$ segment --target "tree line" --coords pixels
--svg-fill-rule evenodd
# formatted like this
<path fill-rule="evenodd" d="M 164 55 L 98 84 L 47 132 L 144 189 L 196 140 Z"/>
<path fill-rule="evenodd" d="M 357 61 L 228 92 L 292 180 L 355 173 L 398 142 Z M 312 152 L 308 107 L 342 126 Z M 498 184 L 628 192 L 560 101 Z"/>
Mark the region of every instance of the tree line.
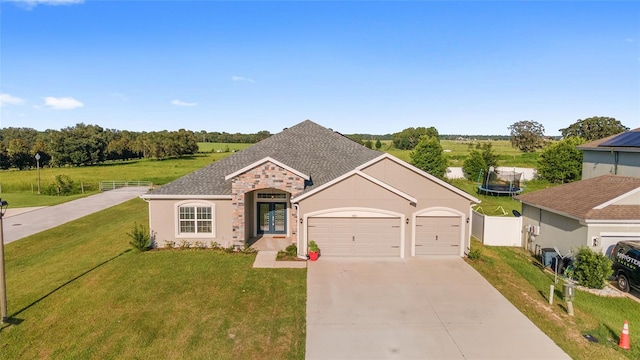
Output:
<path fill-rule="evenodd" d="M 96 125 L 86 125 L 81 123 L 59 130 L 52 130 L 40 131 L 30 128 L 6 128 L 0 129 L 0 169 L 16 168 L 21 169 L 35 167 L 37 162 L 42 166 L 82 166 L 99 164 L 111 160 L 123 160 L 147 158 L 163 159 L 170 157 L 179 157 L 196 153 L 198 149 L 197 142 L 198 138 L 193 131 L 182 129 L 175 131 L 137 132 L 106 129 Z M 39 154 L 39 161 L 34 157 Z"/>

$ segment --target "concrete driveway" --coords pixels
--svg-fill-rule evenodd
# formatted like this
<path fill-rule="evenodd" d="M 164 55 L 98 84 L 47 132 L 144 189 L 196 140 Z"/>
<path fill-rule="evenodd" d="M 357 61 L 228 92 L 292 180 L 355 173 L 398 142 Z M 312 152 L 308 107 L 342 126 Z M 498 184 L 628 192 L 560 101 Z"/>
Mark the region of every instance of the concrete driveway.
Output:
<path fill-rule="evenodd" d="M 4 243 L 9 243 L 42 231 L 61 225 L 65 223 L 88 215 L 101 210 L 117 205 L 146 193 L 150 189 L 147 187 L 127 187 L 114 190 L 106 191 L 97 194 L 76 200 L 53 206 L 46 207 L 32 208 L 28 211 L 24 211 L 20 208 L 12 209 L 9 203 L 9 208 L 3 218 L 4 236 Z"/>
<path fill-rule="evenodd" d="M 565 353 L 511 304 L 480 275 L 460 258 L 365 259 L 349 258 L 322 258 L 316 262 L 308 262 L 306 359 L 570 359 Z"/>

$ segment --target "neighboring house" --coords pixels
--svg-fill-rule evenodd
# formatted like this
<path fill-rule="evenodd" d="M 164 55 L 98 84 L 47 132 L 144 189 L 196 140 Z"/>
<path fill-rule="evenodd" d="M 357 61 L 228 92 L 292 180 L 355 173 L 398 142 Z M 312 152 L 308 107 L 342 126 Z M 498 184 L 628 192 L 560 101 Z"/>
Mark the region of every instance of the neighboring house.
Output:
<path fill-rule="evenodd" d="M 574 255 L 579 247 L 586 246 L 596 251 L 607 253 L 620 240 L 640 240 L 640 178 L 609 175 L 603 175 L 598 177 L 588 179 L 516 196 L 522 203 L 522 212 L 524 232 L 524 243 L 529 250 L 536 253 L 543 248 L 557 248 L 563 255 L 571 251 Z"/>
<path fill-rule="evenodd" d="M 603 175 L 618 175 L 625 176 L 640 177 L 640 127 L 623 133 L 586 143 L 577 147 L 578 149 L 583 151 L 583 160 L 582 179 L 587 179 Z"/>
<path fill-rule="evenodd" d="M 250 147 L 156 189 L 142 197 L 149 202 L 150 227 L 158 247 L 164 246 L 166 241 L 215 242 L 223 246 L 243 246 L 262 236 L 285 237 L 297 244 L 299 257 L 305 256 L 308 241 L 315 240 L 319 245 L 323 256 L 380 256 L 403 257 L 418 255 L 442 254 L 463 256 L 469 248 L 471 205 L 480 202 L 475 197 L 388 154 L 369 149 L 338 133 L 307 120 L 270 137 Z"/>

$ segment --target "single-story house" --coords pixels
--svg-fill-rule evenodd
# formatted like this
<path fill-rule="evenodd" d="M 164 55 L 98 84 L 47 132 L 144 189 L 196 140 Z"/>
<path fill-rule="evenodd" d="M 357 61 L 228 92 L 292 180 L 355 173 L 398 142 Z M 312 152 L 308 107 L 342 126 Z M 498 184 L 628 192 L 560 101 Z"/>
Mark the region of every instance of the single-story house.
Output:
<path fill-rule="evenodd" d="M 576 148 L 583 151 L 583 158 L 582 179 L 587 179 L 603 175 L 618 175 L 625 176 L 640 177 L 640 128 L 614 135 L 583 144 Z"/>
<path fill-rule="evenodd" d="M 298 256 L 305 257 L 309 240 L 317 241 L 323 256 L 373 256 L 404 257 L 418 255 L 463 255 L 469 250 L 471 205 L 480 202 L 475 197 L 391 155 L 367 148 L 334 131 L 307 120 L 194 172 L 156 189 L 142 196 L 149 204 L 150 229 L 158 247 L 169 241 L 178 243 L 182 241 L 208 243 L 215 242 L 224 247 L 245 245 L 261 237 L 285 237 L 298 246 Z"/>
<path fill-rule="evenodd" d="M 640 240 L 640 178 L 610 175 L 596 177 L 516 196 L 522 203 L 522 212 L 524 232 L 524 242 L 529 250 L 537 253 L 540 249 L 557 247 L 562 255 L 571 251 L 574 255 L 579 247 L 586 246 L 593 250 L 607 254 L 618 241 L 627 240 Z"/>

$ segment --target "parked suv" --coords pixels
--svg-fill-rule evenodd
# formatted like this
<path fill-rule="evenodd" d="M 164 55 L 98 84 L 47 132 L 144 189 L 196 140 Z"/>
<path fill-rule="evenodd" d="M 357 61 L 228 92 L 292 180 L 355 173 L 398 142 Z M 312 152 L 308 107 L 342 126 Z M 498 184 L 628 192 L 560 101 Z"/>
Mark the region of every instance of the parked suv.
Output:
<path fill-rule="evenodd" d="M 617 243 L 612 252 L 611 257 L 613 264 L 613 274 L 617 279 L 617 284 L 620 290 L 627 292 L 632 288 L 640 290 L 640 241 L 622 241 Z"/>

